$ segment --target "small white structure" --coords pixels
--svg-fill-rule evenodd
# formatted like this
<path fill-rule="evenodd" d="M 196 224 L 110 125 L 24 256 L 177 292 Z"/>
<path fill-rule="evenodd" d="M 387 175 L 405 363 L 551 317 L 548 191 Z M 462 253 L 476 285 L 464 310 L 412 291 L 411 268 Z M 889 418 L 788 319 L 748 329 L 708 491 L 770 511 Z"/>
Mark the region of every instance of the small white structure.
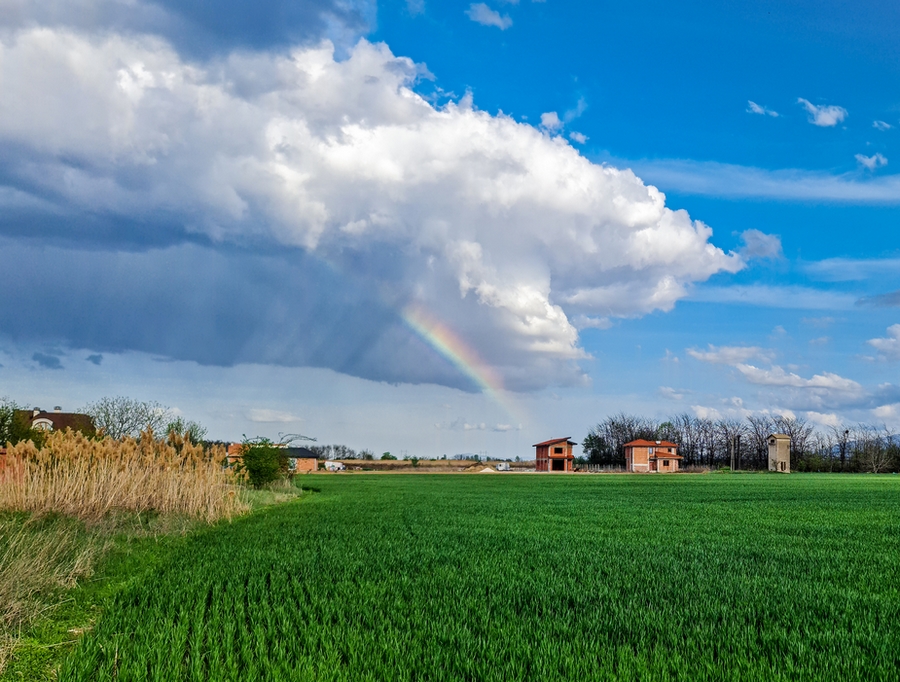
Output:
<path fill-rule="evenodd" d="M 325 470 L 334 472 L 339 471 L 344 471 L 346 468 L 344 464 L 340 462 L 336 461 L 332 461 L 326 460 L 324 463 Z"/>
<path fill-rule="evenodd" d="M 769 470 L 784 473 L 790 473 L 790 436 L 783 434 L 773 434 L 768 437 L 768 454 Z"/>
<path fill-rule="evenodd" d="M 502 472 L 507 472 L 511 470 L 510 464 L 507 462 L 501 462 L 496 464 L 496 470 Z"/>

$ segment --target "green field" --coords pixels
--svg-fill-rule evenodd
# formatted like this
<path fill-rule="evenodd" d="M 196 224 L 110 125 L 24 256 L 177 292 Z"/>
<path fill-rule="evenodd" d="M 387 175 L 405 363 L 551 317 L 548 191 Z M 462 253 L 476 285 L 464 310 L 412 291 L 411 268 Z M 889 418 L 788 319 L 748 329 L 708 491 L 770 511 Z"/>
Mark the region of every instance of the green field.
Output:
<path fill-rule="evenodd" d="M 896 680 L 900 674 L 900 476 L 696 475 L 692 476 L 366 475 L 308 476 L 301 482 L 318 490 L 304 498 L 195 535 L 139 584 L 126 589 L 63 666 L 60 680 L 637 680 Z"/>

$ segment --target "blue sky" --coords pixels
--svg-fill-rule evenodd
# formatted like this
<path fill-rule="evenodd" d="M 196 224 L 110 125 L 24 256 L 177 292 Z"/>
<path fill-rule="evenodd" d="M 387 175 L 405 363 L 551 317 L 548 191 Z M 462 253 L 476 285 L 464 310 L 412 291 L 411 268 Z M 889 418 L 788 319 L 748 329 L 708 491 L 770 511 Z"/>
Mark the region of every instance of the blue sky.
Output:
<path fill-rule="evenodd" d="M 900 8 L 889 2 L 612 3 L 511 0 L 479 3 L 422 0 L 223 3 L 98 0 L 30 4 L 0 1 L 0 257 L 7 282 L 0 300 L 0 393 L 29 404 L 75 408 L 107 394 L 157 400 L 207 424 L 215 438 L 302 432 L 328 442 L 429 456 L 467 452 L 528 456 L 530 443 L 565 434 L 580 440 L 593 423 L 620 408 L 658 417 L 683 412 L 718 418 L 760 413 L 797 415 L 823 426 L 864 421 L 900 425 L 900 250 L 898 244 L 900 105 Z M 443 329 L 475 364 L 468 373 L 435 342 Z M 440 326 L 430 338 L 409 324 L 410 310 L 424 310 Z"/>

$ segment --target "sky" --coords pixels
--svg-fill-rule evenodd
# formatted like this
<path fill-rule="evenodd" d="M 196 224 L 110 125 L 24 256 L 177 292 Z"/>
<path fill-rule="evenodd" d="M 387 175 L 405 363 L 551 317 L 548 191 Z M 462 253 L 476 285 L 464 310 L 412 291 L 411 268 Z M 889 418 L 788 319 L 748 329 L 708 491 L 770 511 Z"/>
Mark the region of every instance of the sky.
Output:
<path fill-rule="evenodd" d="M 533 457 L 532 443 L 566 435 L 580 442 L 595 423 L 621 410 L 658 418 L 684 413 L 717 419 L 762 414 L 801 417 L 823 428 L 862 421 L 900 428 L 900 63 L 900 5 L 884 1 L 630 2 L 363 0 L 268 2 L 179 0 L 0 0 L 0 393 L 26 405 L 75 410 L 106 395 L 155 400 L 205 425 L 216 440 L 301 433 L 327 443 L 420 457 L 478 453 L 488 457 Z"/>

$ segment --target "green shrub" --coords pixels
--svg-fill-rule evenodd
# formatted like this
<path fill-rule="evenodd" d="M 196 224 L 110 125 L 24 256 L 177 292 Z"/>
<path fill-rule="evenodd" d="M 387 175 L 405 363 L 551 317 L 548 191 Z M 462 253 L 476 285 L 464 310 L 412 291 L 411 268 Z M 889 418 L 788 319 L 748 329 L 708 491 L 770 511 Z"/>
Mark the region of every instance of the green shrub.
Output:
<path fill-rule="evenodd" d="M 243 441 L 241 468 L 247 473 L 248 481 L 253 487 L 260 488 L 278 479 L 287 471 L 288 465 L 287 458 L 282 449 L 275 447 L 270 440 L 262 438 Z"/>

